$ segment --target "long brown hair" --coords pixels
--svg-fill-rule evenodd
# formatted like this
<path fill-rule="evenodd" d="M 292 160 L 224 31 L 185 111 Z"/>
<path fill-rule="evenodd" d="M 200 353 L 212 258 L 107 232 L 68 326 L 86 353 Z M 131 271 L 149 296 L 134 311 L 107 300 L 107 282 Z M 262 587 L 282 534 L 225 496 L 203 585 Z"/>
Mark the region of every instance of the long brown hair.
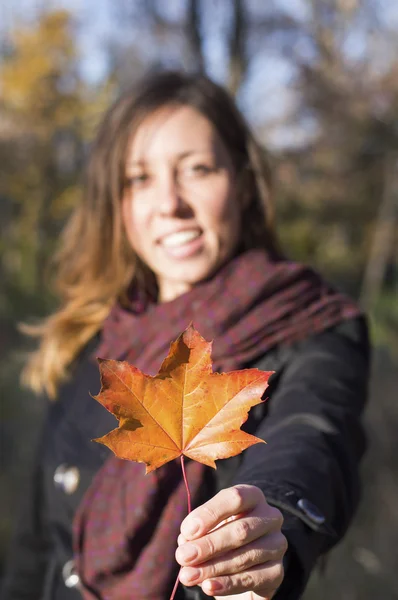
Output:
<path fill-rule="evenodd" d="M 87 168 L 82 202 L 77 206 L 64 231 L 56 260 L 56 290 L 61 301 L 59 309 L 39 325 L 24 327 L 27 334 L 40 337 L 40 346 L 30 357 L 23 373 L 23 382 L 37 392 L 45 390 L 50 397 L 54 397 L 60 382 L 65 379 L 68 367 L 86 343 L 99 331 L 113 304 L 117 301 L 126 302 L 126 289 L 134 281 L 136 285 L 150 287 L 154 284 L 153 274 L 138 260 L 126 238 L 121 215 L 121 200 L 125 183 L 125 159 L 128 145 L 139 125 L 148 116 L 164 106 L 190 106 L 205 116 L 213 125 L 231 154 L 238 178 L 242 185 L 242 194 L 251 194 L 242 216 L 242 248 L 263 247 L 269 254 L 278 255 L 279 251 L 274 228 L 274 216 L 270 193 L 270 174 L 264 151 L 256 142 L 232 99 L 224 89 L 204 76 L 193 76 L 174 72 L 157 74 L 146 79 L 135 91 L 129 90 L 112 106 L 105 116 L 92 146 Z"/>

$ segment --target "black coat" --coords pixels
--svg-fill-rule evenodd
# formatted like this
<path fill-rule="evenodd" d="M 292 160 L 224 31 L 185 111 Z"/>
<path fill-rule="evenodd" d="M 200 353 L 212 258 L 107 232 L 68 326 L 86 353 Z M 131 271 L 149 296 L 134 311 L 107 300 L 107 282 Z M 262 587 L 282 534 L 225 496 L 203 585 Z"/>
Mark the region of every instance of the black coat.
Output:
<path fill-rule="evenodd" d="M 360 418 L 366 398 L 369 368 L 369 349 L 366 325 L 362 318 L 355 318 L 289 347 L 277 347 L 250 366 L 275 371 L 266 394 L 269 400 L 251 410 L 245 429 L 266 440 L 268 445 L 256 444 L 238 457 L 219 462 L 215 477 L 215 490 L 237 483 L 251 483 L 262 489 L 269 503 L 278 507 L 284 515 L 283 531 L 289 543 L 285 579 L 276 599 L 293 600 L 299 597 L 319 556 L 328 551 L 344 534 L 356 508 L 359 496 L 358 465 L 365 446 Z M 59 400 L 50 406 L 32 475 L 31 489 L 24 499 L 24 508 L 18 521 L 6 572 L 2 598 L 9 600 L 77 600 L 81 598 L 73 571 L 71 536 L 71 525 L 74 514 L 93 477 L 110 453 L 106 447 L 90 442 L 92 438 L 101 436 L 115 426 L 115 418 L 89 396 L 99 391 L 99 374 L 97 364 L 90 359 L 95 339 L 76 363 L 72 379 L 62 387 Z M 197 589 L 180 587 L 180 598 L 208 598 Z"/>

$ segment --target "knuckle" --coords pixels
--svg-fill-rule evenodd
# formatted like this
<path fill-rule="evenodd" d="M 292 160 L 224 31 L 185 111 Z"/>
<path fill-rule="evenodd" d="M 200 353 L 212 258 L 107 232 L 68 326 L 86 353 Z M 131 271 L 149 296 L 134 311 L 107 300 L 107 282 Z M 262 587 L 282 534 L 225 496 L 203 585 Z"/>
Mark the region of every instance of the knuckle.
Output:
<path fill-rule="evenodd" d="M 206 520 L 210 521 L 212 523 L 217 522 L 218 518 L 218 514 L 217 513 L 212 507 L 212 506 L 207 504 L 202 507 L 202 509 L 206 516 Z"/>
<path fill-rule="evenodd" d="M 282 554 L 284 555 L 288 549 L 288 543 L 287 539 L 285 535 L 281 534 L 282 536 L 281 542 L 281 546 Z"/>
<path fill-rule="evenodd" d="M 236 580 L 235 576 L 228 575 L 224 575 L 222 576 L 218 576 L 218 580 L 222 585 L 224 589 L 224 593 L 228 593 L 228 592 L 232 593 L 232 591 L 236 586 Z M 226 597 L 229 598 L 229 596 Z"/>
<path fill-rule="evenodd" d="M 216 563 L 212 564 L 206 565 L 206 567 L 201 569 L 204 580 L 205 579 L 216 577 L 221 574 L 221 570 L 218 564 Z"/>
<path fill-rule="evenodd" d="M 239 520 L 236 522 L 234 534 L 237 541 L 242 543 L 246 541 L 248 537 L 250 530 L 250 526 L 247 520 Z"/>
<path fill-rule="evenodd" d="M 262 502 L 267 501 L 263 492 L 259 487 L 255 486 L 251 486 L 252 492 L 255 498 L 256 497 L 258 501 L 258 502 Z"/>
<path fill-rule="evenodd" d="M 242 573 L 239 577 L 241 585 L 244 589 L 248 589 L 249 590 L 254 588 L 255 584 L 253 576 L 249 571 Z"/>
<path fill-rule="evenodd" d="M 228 490 L 228 502 L 232 509 L 233 508 L 237 513 L 244 503 L 244 492 L 242 488 L 237 486 L 233 487 Z"/>
<path fill-rule="evenodd" d="M 283 514 L 281 512 L 278 508 L 274 507 L 272 507 L 271 518 L 276 523 L 274 524 L 280 528 L 282 527 L 284 520 Z"/>
<path fill-rule="evenodd" d="M 246 552 L 245 554 L 239 554 L 234 557 L 234 561 L 235 567 L 238 572 L 244 569 L 247 565 L 249 561 L 249 558 Z"/>
<path fill-rule="evenodd" d="M 213 536 L 207 536 L 206 539 L 206 547 L 205 551 L 206 555 L 206 559 L 214 555 L 217 551 L 216 546 L 214 542 Z"/>

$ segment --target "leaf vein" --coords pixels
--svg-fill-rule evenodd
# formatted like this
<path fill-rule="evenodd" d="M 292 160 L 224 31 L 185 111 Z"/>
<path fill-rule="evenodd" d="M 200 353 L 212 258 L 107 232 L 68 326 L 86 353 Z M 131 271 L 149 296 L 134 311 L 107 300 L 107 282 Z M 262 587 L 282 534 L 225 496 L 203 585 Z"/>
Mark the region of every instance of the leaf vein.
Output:
<path fill-rule="evenodd" d="M 107 367 L 111 372 L 136 399 L 143 408 L 148 415 L 159 427 L 159 428 L 163 430 L 172 442 L 174 444 L 175 444 L 174 440 L 171 438 L 169 434 L 164 428 L 155 418 L 149 411 L 144 404 L 140 401 L 139 397 L 135 394 L 131 388 L 129 388 L 122 378 L 107 365 Z M 175 445 L 175 448 L 178 449 L 177 445 Z"/>

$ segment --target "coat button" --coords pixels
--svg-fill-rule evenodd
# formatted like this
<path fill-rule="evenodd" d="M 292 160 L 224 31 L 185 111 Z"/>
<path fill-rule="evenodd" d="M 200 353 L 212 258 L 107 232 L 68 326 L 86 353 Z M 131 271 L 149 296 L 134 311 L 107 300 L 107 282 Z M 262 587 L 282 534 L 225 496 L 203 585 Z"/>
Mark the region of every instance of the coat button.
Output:
<path fill-rule="evenodd" d="M 63 567 L 62 571 L 62 575 L 64 582 L 65 586 L 69 588 L 73 588 L 79 585 L 80 581 L 80 578 L 76 571 L 75 566 L 74 560 L 72 559 L 67 561 Z"/>
<path fill-rule="evenodd" d="M 312 521 L 317 525 L 321 525 L 325 523 L 326 519 L 323 513 L 319 510 L 317 506 L 316 506 L 308 500 L 304 498 L 300 498 L 297 503 L 297 507 Z"/>
<path fill-rule="evenodd" d="M 62 464 L 55 470 L 53 479 L 56 486 L 61 488 L 66 494 L 73 494 L 76 490 L 78 486 L 80 478 L 80 473 L 77 467 L 72 466 L 70 467 L 64 464 Z"/>

